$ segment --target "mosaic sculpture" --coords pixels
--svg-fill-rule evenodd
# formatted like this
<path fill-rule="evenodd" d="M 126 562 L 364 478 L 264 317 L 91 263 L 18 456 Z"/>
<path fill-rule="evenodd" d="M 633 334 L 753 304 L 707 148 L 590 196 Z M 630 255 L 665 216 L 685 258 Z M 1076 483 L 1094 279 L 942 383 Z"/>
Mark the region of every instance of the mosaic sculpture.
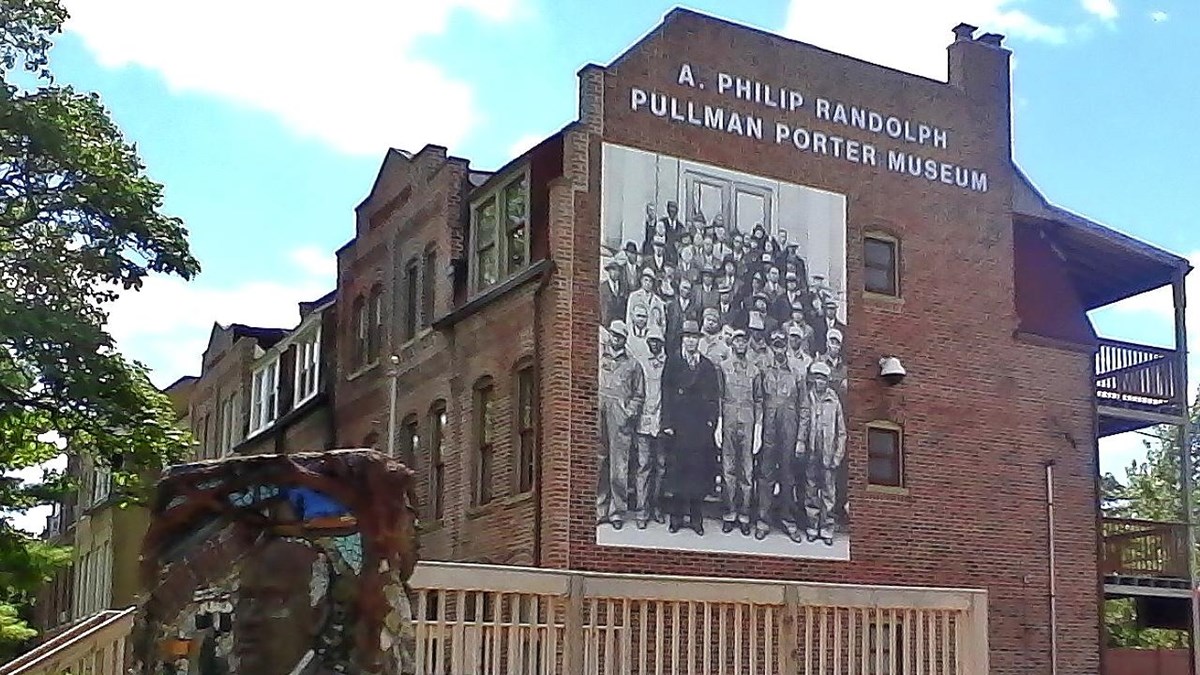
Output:
<path fill-rule="evenodd" d="M 142 572 L 148 592 L 140 608 L 132 647 L 136 675 L 320 675 L 331 673 L 406 675 L 413 672 L 412 620 L 407 582 L 416 564 L 418 547 L 413 474 L 407 467 L 373 450 L 343 450 L 321 453 L 252 456 L 183 465 L 168 469 L 159 485 L 143 550 Z"/>

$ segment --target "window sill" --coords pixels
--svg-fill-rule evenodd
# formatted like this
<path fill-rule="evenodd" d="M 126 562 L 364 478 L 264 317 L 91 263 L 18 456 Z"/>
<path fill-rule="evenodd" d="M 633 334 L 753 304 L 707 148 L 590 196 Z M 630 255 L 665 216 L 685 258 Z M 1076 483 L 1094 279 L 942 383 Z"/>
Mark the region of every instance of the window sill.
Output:
<path fill-rule="evenodd" d="M 863 299 L 873 303 L 889 306 L 896 309 L 902 308 L 904 304 L 904 297 L 898 296 L 890 295 L 873 291 L 863 290 L 862 295 Z"/>
<path fill-rule="evenodd" d="M 467 301 L 433 322 L 432 327 L 436 329 L 442 329 L 450 327 L 515 289 L 522 286 L 531 280 L 549 274 L 553 271 L 554 265 L 550 259 L 546 258 L 535 262 L 514 275 L 485 288 L 472 292 Z"/>
<path fill-rule="evenodd" d="M 347 381 L 352 381 L 369 372 L 376 368 L 380 362 L 378 359 L 347 375 Z"/>
<path fill-rule="evenodd" d="M 466 511 L 465 515 L 467 519 L 476 519 L 490 514 L 528 501 L 532 501 L 533 493 L 534 492 L 530 491 L 493 500 L 484 505 L 478 505 L 469 507 Z"/>
<path fill-rule="evenodd" d="M 904 496 L 910 496 L 910 492 L 907 487 L 867 484 L 867 492 L 879 495 Z"/>

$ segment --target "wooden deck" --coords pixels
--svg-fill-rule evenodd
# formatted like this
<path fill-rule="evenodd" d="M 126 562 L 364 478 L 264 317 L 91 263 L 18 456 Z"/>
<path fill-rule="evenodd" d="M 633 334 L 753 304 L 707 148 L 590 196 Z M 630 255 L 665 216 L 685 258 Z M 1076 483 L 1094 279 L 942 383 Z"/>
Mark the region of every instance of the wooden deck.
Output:
<path fill-rule="evenodd" d="M 1169 423 L 1183 415 L 1185 408 L 1185 392 L 1180 388 L 1182 356 L 1175 350 L 1101 338 L 1095 360 L 1095 386 L 1099 416 L 1099 433 L 1101 437 L 1162 423 Z"/>
<path fill-rule="evenodd" d="M 1105 518 L 1103 522 L 1103 544 L 1100 568 L 1107 584 L 1128 587 L 1188 588 L 1187 536 L 1186 526 L 1181 523 Z"/>

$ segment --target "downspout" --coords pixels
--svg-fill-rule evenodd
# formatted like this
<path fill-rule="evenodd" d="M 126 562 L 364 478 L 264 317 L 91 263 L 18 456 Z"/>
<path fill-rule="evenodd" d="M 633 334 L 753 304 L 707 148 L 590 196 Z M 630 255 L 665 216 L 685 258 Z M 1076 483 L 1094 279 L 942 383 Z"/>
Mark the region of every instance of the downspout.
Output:
<path fill-rule="evenodd" d="M 1053 475 L 1054 460 L 1047 460 L 1045 464 L 1046 478 L 1046 500 L 1049 565 L 1048 570 L 1048 585 L 1049 603 L 1051 675 L 1057 675 L 1058 669 L 1058 634 L 1056 580 L 1056 562 Z"/>
<path fill-rule="evenodd" d="M 537 385 L 534 395 L 534 407 L 538 413 L 535 417 L 537 425 L 535 432 L 537 450 L 534 464 L 533 491 L 533 540 L 532 563 L 534 567 L 541 567 L 542 553 L 542 538 L 543 520 L 542 490 L 543 480 L 542 471 L 544 442 L 541 409 L 542 398 L 541 393 L 542 363 L 542 315 L 544 291 L 554 270 L 553 265 L 542 273 L 534 292 L 533 343 L 534 378 Z"/>

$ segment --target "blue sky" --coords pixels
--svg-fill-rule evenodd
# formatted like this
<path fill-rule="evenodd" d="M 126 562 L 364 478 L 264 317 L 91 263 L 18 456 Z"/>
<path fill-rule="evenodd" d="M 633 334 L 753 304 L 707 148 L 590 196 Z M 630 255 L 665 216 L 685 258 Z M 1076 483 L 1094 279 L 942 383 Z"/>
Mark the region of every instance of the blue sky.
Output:
<path fill-rule="evenodd" d="M 204 272 L 193 284 L 160 279 L 115 306 L 110 327 L 128 354 L 151 365 L 160 386 L 196 369 L 213 320 L 287 326 L 296 320 L 295 302 L 315 298 L 333 287 L 333 251 L 352 234 L 352 208 L 365 195 L 388 145 L 416 150 L 425 142 L 441 144 L 485 169 L 496 167 L 575 117 L 575 72 L 586 62 L 605 63 L 652 27 L 674 4 L 649 0 L 448 0 L 420 3 L 385 0 L 345 0 L 311 16 L 281 0 L 244 3 L 233 0 L 66 0 L 74 16 L 52 57 L 59 80 L 100 93 L 125 133 L 138 147 L 152 176 L 166 185 L 166 210 L 185 219 Z M 1200 4 L 1192 0 L 802 0 L 688 2 L 692 7 L 905 70 L 945 78 L 945 49 L 953 26 L 963 20 L 1006 35 L 1014 52 L 1015 152 L 1019 162 L 1052 201 L 1184 255 L 1200 253 L 1200 230 L 1190 221 L 1200 202 L 1200 139 L 1191 114 L 1200 107 L 1200 89 L 1185 75 L 1200 65 Z M 1106 336 L 1170 345 L 1170 296 L 1158 292 L 1096 313 L 1097 328 Z M 1137 453 L 1137 438 L 1120 438 L 1101 447 L 1105 468 L 1120 466 Z M 1192 334 L 1200 345 L 1200 321 L 1192 321 Z M 1200 285 L 1193 285 L 1194 305 L 1200 306 Z"/>

